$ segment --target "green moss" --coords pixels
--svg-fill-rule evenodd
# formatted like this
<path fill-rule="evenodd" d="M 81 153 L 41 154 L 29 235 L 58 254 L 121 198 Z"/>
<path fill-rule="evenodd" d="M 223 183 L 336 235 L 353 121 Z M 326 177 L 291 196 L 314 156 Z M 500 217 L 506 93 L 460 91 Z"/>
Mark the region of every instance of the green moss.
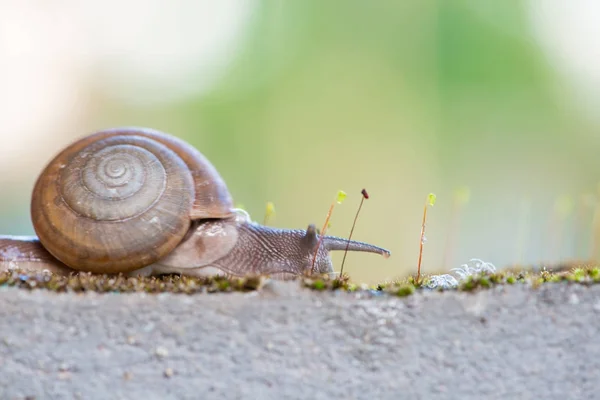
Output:
<path fill-rule="evenodd" d="M 492 284 L 490 280 L 487 276 L 482 276 L 479 281 L 479 284 L 481 287 L 488 288 L 492 286 Z"/>
<path fill-rule="evenodd" d="M 157 293 L 165 292 L 191 294 L 202 293 L 245 292 L 259 290 L 268 277 L 252 276 L 243 278 L 227 277 L 212 277 L 198 278 L 175 275 L 169 275 L 158 277 L 141 277 L 131 278 L 120 275 L 94 275 L 87 273 L 79 273 L 64 277 L 50 274 L 26 274 L 20 271 L 0 272 L 0 286 L 12 286 L 30 290 L 37 289 L 45 289 L 57 292 L 83 292 L 92 291 L 102 293 L 130 293 L 134 292 Z M 539 271 L 506 269 L 498 272 L 473 275 L 459 282 L 457 290 L 468 292 L 490 288 L 498 285 L 522 283 L 528 284 L 535 288 L 543 284 L 566 283 L 586 285 L 600 283 L 600 268 L 596 265 L 582 265 L 576 264 L 569 269 L 563 268 L 557 272 L 544 268 Z M 427 285 L 432 281 L 429 276 L 423 276 L 418 286 L 413 276 L 381 283 L 370 287 L 351 282 L 349 276 L 335 277 L 324 275 L 300 276 L 294 279 L 309 290 L 326 291 L 364 292 L 374 294 L 381 293 L 395 296 L 404 297 L 422 290 L 429 290 Z"/>
<path fill-rule="evenodd" d="M 221 278 L 216 281 L 217 289 L 218 287 L 219 291 L 230 291 L 231 289 L 231 284 L 227 279 L 223 279 Z"/>
<path fill-rule="evenodd" d="M 487 289 L 497 285 L 508 284 L 513 284 L 517 281 L 516 277 L 509 273 L 499 272 L 494 273 L 487 273 L 472 275 L 466 278 L 466 279 L 459 283 L 458 290 L 469 292 L 478 289 Z"/>
<path fill-rule="evenodd" d="M 347 275 L 340 277 L 332 277 L 326 274 L 322 275 L 307 276 L 295 278 L 301 280 L 302 284 L 304 287 L 320 291 L 327 290 L 332 290 L 355 291 L 359 288 L 355 283 L 351 283 Z"/>
<path fill-rule="evenodd" d="M 398 296 L 401 297 L 405 297 L 410 295 L 414 293 L 416 289 L 414 285 L 410 284 L 405 284 L 403 285 L 399 286 L 395 293 L 397 297 Z"/>
<path fill-rule="evenodd" d="M 190 294 L 197 293 L 209 293 L 239 291 L 245 292 L 259 289 L 265 278 L 252 276 L 241 278 L 218 277 L 202 278 L 197 278 L 175 275 L 167 275 L 159 277 L 126 277 L 122 275 L 96 275 L 88 273 L 80 273 L 67 276 L 60 276 L 48 274 L 27 274 L 20 271 L 0 272 L 0 286 L 9 286 L 27 289 L 45 289 L 57 292 L 73 292 L 130 293 L 135 292 L 156 293 L 165 292 Z"/>
<path fill-rule="evenodd" d="M 470 291 L 474 290 L 477 286 L 477 284 L 476 280 L 472 277 L 468 277 L 460 286 L 459 284 L 459 290 L 466 291 Z"/>
<path fill-rule="evenodd" d="M 324 290 L 326 287 L 326 285 L 324 281 L 320 279 L 318 279 L 314 281 L 312 285 L 312 288 L 316 290 Z"/>
<path fill-rule="evenodd" d="M 524 283 L 536 288 L 544 284 L 553 283 L 568 282 L 582 284 L 587 284 L 600 283 L 600 268 L 596 266 L 579 265 L 574 267 L 569 270 L 562 270 L 557 272 L 544 268 L 538 272 L 532 271 L 522 271 L 506 270 L 490 274 L 474 275 L 461 282 L 458 288 L 459 290 L 470 291 L 480 288 L 486 288 L 501 284 L 507 284 Z"/>
<path fill-rule="evenodd" d="M 574 268 L 571 272 L 567 277 L 568 280 L 573 281 L 579 282 L 583 282 L 586 277 L 586 271 L 582 268 Z"/>

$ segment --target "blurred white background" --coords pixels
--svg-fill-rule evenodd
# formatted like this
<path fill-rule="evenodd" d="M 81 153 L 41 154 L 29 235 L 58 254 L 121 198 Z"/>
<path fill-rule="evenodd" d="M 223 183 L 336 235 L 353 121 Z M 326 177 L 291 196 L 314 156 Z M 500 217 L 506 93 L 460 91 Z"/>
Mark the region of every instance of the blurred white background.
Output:
<path fill-rule="evenodd" d="M 390 248 L 394 254 L 388 261 L 362 254 L 348 257 L 347 271 L 359 280 L 372 282 L 412 272 L 416 265 L 422 208 L 428 192 L 436 192 L 439 201 L 430 212 L 424 262 L 425 272 L 435 272 L 459 265 L 471 258 L 481 258 L 500 266 L 517 262 L 532 263 L 591 257 L 599 166 L 595 148 L 598 142 L 600 89 L 600 5 L 596 0 L 499 2 L 470 0 L 382 4 L 310 1 L 298 3 L 250 0 L 196 1 L 0 1 L 0 188 L 0 227 L 4 233 L 30 234 L 29 195 L 38 173 L 56 152 L 75 138 L 102 128 L 126 125 L 150 126 L 182 137 L 198 147 L 221 171 L 236 199 L 260 222 L 266 201 L 274 201 L 278 212 L 274 225 L 302 229 L 310 222 L 320 225 L 338 188 L 350 193 L 346 203 L 335 208 L 330 234 L 346 236 L 364 186 L 372 193 L 356 229 L 355 238 Z M 469 203 L 459 209 L 452 200 L 463 187 L 469 188 Z"/>

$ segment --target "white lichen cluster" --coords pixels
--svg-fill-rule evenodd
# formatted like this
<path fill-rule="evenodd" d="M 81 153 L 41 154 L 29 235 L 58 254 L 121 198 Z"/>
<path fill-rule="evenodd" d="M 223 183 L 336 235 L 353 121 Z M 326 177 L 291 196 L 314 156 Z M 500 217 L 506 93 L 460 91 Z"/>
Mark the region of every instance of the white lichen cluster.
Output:
<path fill-rule="evenodd" d="M 492 273 L 496 272 L 496 267 L 491 263 L 478 259 L 471 259 L 468 263 L 462 264 L 460 267 L 451 269 L 451 270 L 456 276 L 449 274 L 434 275 L 430 277 L 427 287 L 431 289 L 452 289 L 457 287 L 460 281 L 463 281 L 473 275 L 483 273 Z"/>

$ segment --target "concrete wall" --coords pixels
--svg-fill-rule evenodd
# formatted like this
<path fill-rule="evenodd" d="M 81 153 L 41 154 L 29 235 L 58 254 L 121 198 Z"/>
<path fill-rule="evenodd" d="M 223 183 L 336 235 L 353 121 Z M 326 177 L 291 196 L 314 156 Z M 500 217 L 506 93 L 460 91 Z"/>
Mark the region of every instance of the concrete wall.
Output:
<path fill-rule="evenodd" d="M 600 399 L 600 286 L 546 285 L 537 289 L 516 285 L 474 293 L 421 293 L 404 299 L 340 293 L 320 293 L 299 288 L 297 283 L 272 283 L 259 292 L 205 295 L 142 295 L 56 294 L 41 290 L 31 292 L 12 288 L 0 288 L 0 399 L 100 399 L 484 399 Z"/>

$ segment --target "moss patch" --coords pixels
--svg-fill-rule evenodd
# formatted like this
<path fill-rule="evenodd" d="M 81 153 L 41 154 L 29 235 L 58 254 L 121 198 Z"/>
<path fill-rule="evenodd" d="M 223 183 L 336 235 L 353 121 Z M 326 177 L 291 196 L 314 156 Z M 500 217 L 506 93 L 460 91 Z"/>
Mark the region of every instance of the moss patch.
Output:
<path fill-rule="evenodd" d="M 543 269 L 539 271 L 524 270 L 520 271 L 514 270 L 507 270 L 489 274 L 472 275 L 461 281 L 457 289 L 461 291 L 472 291 L 478 289 L 486 289 L 497 285 L 528 284 L 535 288 L 544 283 L 551 283 L 568 282 L 582 284 L 591 284 L 600 283 L 600 267 L 588 265 L 573 267 L 568 270 L 563 270 L 556 272 L 547 269 Z"/>
<path fill-rule="evenodd" d="M 201 293 L 230 292 L 237 291 L 245 292 L 259 289 L 265 279 L 261 277 L 229 278 L 223 277 L 197 278 L 175 275 L 167 275 L 159 277 L 125 277 L 121 275 L 96 275 L 88 273 L 79 273 L 68 276 L 60 276 L 49 274 L 29 274 L 19 271 L 10 272 L 0 272 L 0 287 L 5 286 L 19 287 L 25 289 L 46 289 L 56 292 L 85 292 L 114 293 L 130 293 L 134 292 L 155 293 L 165 292 L 190 294 Z"/>
<path fill-rule="evenodd" d="M 127 277 L 120 275 L 96 275 L 88 273 L 79 273 L 68 276 L 60 276 L 49 274 L 30 274 L 16 270 L 8 272 L 0 272 L 0 287 L 16 287 L 30 290 L 37 289 L 45 289 L 57 292 L 131 293 L 135 292 L 152 293 L 164 292 L 189 294 L 204 293 L 245 292 L 259 290 L 268 277 L 253 276 L 244 278 L 218 277 L 199 278 L 175 275 L 167 275 L 159 277 Z M 527 284 L 534 287 L 547 283 L 567 282 L 586 285 L 600 283 L 600 267 L 593 265 L 582 265 L 553 272 L 544 268 L 540 271 L 507 269 L 499 272 L 472 275 L 461 281 L 456 289 L 429 288 L 430 276 L 422 277 L 418 285 L 412 277 L 371 286 L 355 284 L 347 275 L 335 278 L 324 275 L 295 277 L 303 287 L 317 291 L 336 291 L 355 292 L 359 291 L 376 295 L 384 294 L 401 297 L 405 297 L 422 290 L 455 290 L 467 292 L 486 289 L 500 285 Z"/>

